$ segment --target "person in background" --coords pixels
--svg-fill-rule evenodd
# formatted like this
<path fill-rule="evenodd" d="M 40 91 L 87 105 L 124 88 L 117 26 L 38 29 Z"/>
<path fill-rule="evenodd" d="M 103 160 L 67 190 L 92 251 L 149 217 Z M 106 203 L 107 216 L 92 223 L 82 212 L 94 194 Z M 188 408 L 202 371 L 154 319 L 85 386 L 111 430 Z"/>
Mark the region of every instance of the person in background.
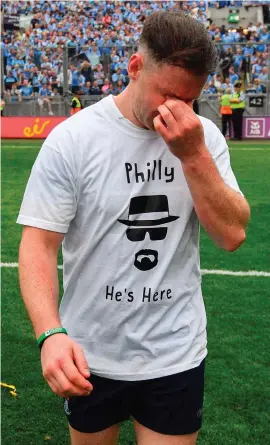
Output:
<path fill-rule="evenodd" d="M 262 72 L 263 64 L 263 60 L 260 58 L 259 58 L 256 63 L 253 64 L 252 71 L 252 75 L 253 79 L 259 78 L 258 77 L 261 72 Z"/>
<path fill-rule="evenodd" d="M 10 102 L 21 102 L 22 99 L 20 90 L 17 87 L 17 83 L 14 83 L 11 88 L 11 90 L 7 90 L 7 101 Z"/>
<path fill-rule="evenodd" d="M 126 77 L 122 72 L 121 68 L 118 68 L 117 70 L 116 68 L 116 72 L 112 75 L 112 80 L 114 84 L 117 84 L 118 80 L 122 80 L 124 84 L 126 80 Z"/>
<path fill-rule="evenodd" d="M 233 89 L 233 85 L 230 81 L 229 77 L 228 76 L 225 80 L 225 82 L 221 85 L 221 89 L 224 91 L 228 88 L 229 88 Z"/>
<path fill-rule="evenodd" d="M 109 91 L 110 87 L 110 81 L 107 77 L 104 82 L 104 84 L 101 89 L 102 94 L 106 94 Z"/>
<path fill-rule="evenodd" d="M 90 89 L 90 90 L 89 94 L 92 95 L 99 95 L 101 94 L 101 90 L 98 84 L 97 80 L 95 80 L 92 85 Z"/>
<path fill-rule="evenodd" d="M 261 73 L 258 76 L 258 80 L 259 78 L 260 82 L 267 83 L 268 77 L 268 68 L 267 66 L 263 66 Z"/>
<path fill-rule="evenodd" d="M 91 83 L 92 82 L 88 81 L 84 84 L 86 85 L 81 86 L 79 92 L 80 90 L 80 95 L 89 95 L 89 92 L 91 87 Z"/>
<path fill-rule="evenodd" d="M 246 94 L 256 94 L 256 89 L 254 85 L 253 86 L 252 82 L 249 82 L 246 89 Z"/>
<path fill-rule="evenodd" d="M 124 91 L 125 87 L 125 85 L 124 85 L 122 80 L 118 80 L 116 85 L 115 87 L 114 94 L 117 95 Z"/>
<path fill-rule="evenodd" d="M 52 112 L 51 101 L 49 97 L 51 96 L 51 92 L 49 89 L 47 84 L 44 84 L 40 87 L 39 92 L 38 103 L 40 107 L 40 110 L 43 114 L 44 112 L 44 103 L 47 104 L 49 112 L 49 115 L 53 115 L 54 113 Z"/>
<path fill-rule="evenodd" d="M 106 89 L 105 93 L 102 93 L 106 96 L 107 96 L 111 94 L 112 95 L 114 95 L 114 88 L 115 90 L 113 83 L 110 83 L 109 85 L 109 89 Z"/>
<path fill-rule="evenodd" d="M 94 80 L 97 81 L 98 86 L 101 88 L 104 83 L 105 76 L 104 72 L 102 68 L 102 64 L 101 66 L 100 64 L 96 66 L 93 72 Z"/>
<path fill-rule="evenodd" d="M 254 87 L 256 91 L 256 94 L 258 94 L 266 92 L 266 88 L 265 91 L 263 87 L 260 83 L 260 79 L 259 78 L 255 78 L 253 84 Z"/>
<path fill-rule="evenodd" d="M 236 74 L 239 74 L 241 71 L 244 58 L 244 57 L 242 53 L 242 49 L 241 48 L 237 48 L 236 50 L 236 54 L 234 55 L 234 59 L 233 64 L 234 70 Z"/>
<path fill-rule="evenodd" d="M 225 138 L 228 134 L 230 136 L 231 123 L 232 119 L 232 110 L 230 101 L 232 92 L 232 88 L 227 88 L 221 98 L 221 106 L 220 111 L 222 118 L 222 133 Z"/>
<path fill-rule="evenodd" d="M 220 73 L 219 73 L 215 75 L 214 78 L 214 83 L 215 87 L 219 90 L 222 86 L 222 77 Z"/>
<path fill-rule="evenodd" d="M 16 83 L 17 79 L 12 73 L 12 71 L 9 71 L 5 77 L 4 75 L 4 81 L 5 89 L 7 90 L 11 90 L 12 86 L 12 85 Z"/>
<path fill-rule="evenodd" d="M 4 115 L 4 113 L 5 103 L 4 96 L 2 93 L 1 98 L 0 105 L 1 117 L 5 116 Z"/>
<path fill-rule="evenodd" d="M 83 76 L 84 76 L 85 80 L 85 82 L 91 82 L 93 79 L 93 71 L 91 65 L 91 63 L 87 61 L 84 61 L 81 65 L 80 71 Z"/>
<path fill-rule="evenodd" d="M 20 90 L 22 97 L 32 97 L 33 95 L 33 89 L 31 85 L 29 85 L 29 83 L 27 79 L 24 79 L 22 87 L 21 86 Z"/>
<path fill-rule="evenodd" d="M 234 86 L 234 93 L 231 95 L 230 102 L 232 110 L 232 119 L 234 134 L 234 139 L 241 140 L 242 140 L 242 131 L 243 115 L 245 108 L 245 96 L 244 92 L 241 92 L 242 83 L 240 82 L 236 82 Z"/>
<path fill-rule="evenodd" d="M 74 97 L 72 98 L 71 105 L 71 115 L 73 115 L 80 111 L 83 107 L 80 99 L 80 95 L 78 94 L 78 90 L 74 92 Z"/>
<path fill-rule="evenodd" d="M 213 78 L 209 85 L 209 92 L 214 95 L 217 94 L 218 91 L 216 86 L 215 85 L 215 81 Z"/>
<path fill-rule="evenodd" d="M 235 73 L 234 67 L 232 65 L 229 69 L 229 76 L 230 82 L 233 86 L 235 83 L 235 82 L 239 80 L 239 75 Z"/>

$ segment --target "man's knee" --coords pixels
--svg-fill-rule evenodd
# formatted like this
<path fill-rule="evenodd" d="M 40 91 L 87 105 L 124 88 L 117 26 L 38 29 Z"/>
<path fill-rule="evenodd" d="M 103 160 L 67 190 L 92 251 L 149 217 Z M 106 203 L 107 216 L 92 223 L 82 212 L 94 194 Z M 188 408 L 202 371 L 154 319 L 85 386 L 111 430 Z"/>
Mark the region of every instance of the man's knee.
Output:
<path fill-rule="evenodd" d="M 102 431 L 93 433 L 86 433 L 80 432 L 69 426 L 71 442 L 71 445 L 117 445 L 120 431 L 121 424 L 116 424 Z"/>

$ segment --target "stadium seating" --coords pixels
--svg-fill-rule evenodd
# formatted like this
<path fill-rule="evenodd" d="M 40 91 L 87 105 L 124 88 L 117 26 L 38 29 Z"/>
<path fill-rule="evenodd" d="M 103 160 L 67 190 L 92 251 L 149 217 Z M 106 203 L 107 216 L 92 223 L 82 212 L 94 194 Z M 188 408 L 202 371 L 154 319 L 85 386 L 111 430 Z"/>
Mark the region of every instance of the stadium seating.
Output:
<path fill-rule="evenodd" d="M 111 94 L 117 94 L 123 90 L 128 83 L 127 69 L 129 56 L 137 45 L 144 20 L 151 12 L 163 9 L 172 10 L 182 10 L 207 26 L 210 37 L 217 43 L 220 60 L 220 70 L 208 79 L 204 94 L 208 95 L 222 93 L 229 82 L 232 86 L 236 80 L 241 79 L 256 92 L 266 92 L 268 73 L 268 46 L 270 42 L 270 31 L 262 22 L 250 23 L 244 29 L 241 23 L 244 11 L 248 12 L 253 11 L 253 16 L 258 17 L 254 12 L 259 10 L 256 6 L 264 4 L 269 7 L 270 2 L 234 1 L 165 1 L 82 1 L 78 2 L 66 1 L 13 1 L 2 1 L 1 7 L 5 14 L 4 29 L 1 44 L 3 58 L 5 101 L 12 104 L 35 98 L 49 98 L 55 101 L 64 93 L 66 81 L 70 93 L 79 92 L 85 96 L 93 96 Z M 223 25 L 217 26 L 213 17 L 221 18 Z M 16 16 L 18 20 L 17 26 L 10 20 Z"/>

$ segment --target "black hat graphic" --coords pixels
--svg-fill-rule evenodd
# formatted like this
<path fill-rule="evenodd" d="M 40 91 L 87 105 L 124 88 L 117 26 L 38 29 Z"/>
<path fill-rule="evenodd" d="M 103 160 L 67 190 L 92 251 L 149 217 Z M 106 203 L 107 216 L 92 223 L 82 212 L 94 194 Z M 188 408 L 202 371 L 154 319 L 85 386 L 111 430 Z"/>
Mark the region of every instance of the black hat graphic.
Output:
<path fill-rule="evenodd" d="M 128 226 L 155 226 L 160 225 L 174 221 L 180 217 L 176 216 L 169 215 L 168 200 L 166 195 L 156 195 L 154 196 L 140 196 L 131 198 L 129 210 L 128 220 L 117 219 L 119 222 Z M 151 213 L 151 218 L 153 218 L 153 214 L 157 212 L 157 219 L 149 219 L 145 220 L 137 219 L 131 219 L 135 218 L 141 214 Z M 161 212 L 163 213 L 162 217 L 159 216 Z"/>

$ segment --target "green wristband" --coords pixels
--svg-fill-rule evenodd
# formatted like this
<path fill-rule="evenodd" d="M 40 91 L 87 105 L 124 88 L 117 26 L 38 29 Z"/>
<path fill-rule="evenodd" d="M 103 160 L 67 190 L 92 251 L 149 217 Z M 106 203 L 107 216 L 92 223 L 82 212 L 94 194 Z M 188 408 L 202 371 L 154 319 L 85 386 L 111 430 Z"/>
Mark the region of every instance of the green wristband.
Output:
<path fill-rule="evenodd" d="M 57 327 L 59 328 L 54 328 L 47 331 L 42 334 L 37 340 L 38 345 L 41 350 L 41 348 L 45 340 L 49 337 L 55 334 L 59 333 L 63 333 L 67 335 L 67 333 L 66 329 L 62 327 Z"/>

